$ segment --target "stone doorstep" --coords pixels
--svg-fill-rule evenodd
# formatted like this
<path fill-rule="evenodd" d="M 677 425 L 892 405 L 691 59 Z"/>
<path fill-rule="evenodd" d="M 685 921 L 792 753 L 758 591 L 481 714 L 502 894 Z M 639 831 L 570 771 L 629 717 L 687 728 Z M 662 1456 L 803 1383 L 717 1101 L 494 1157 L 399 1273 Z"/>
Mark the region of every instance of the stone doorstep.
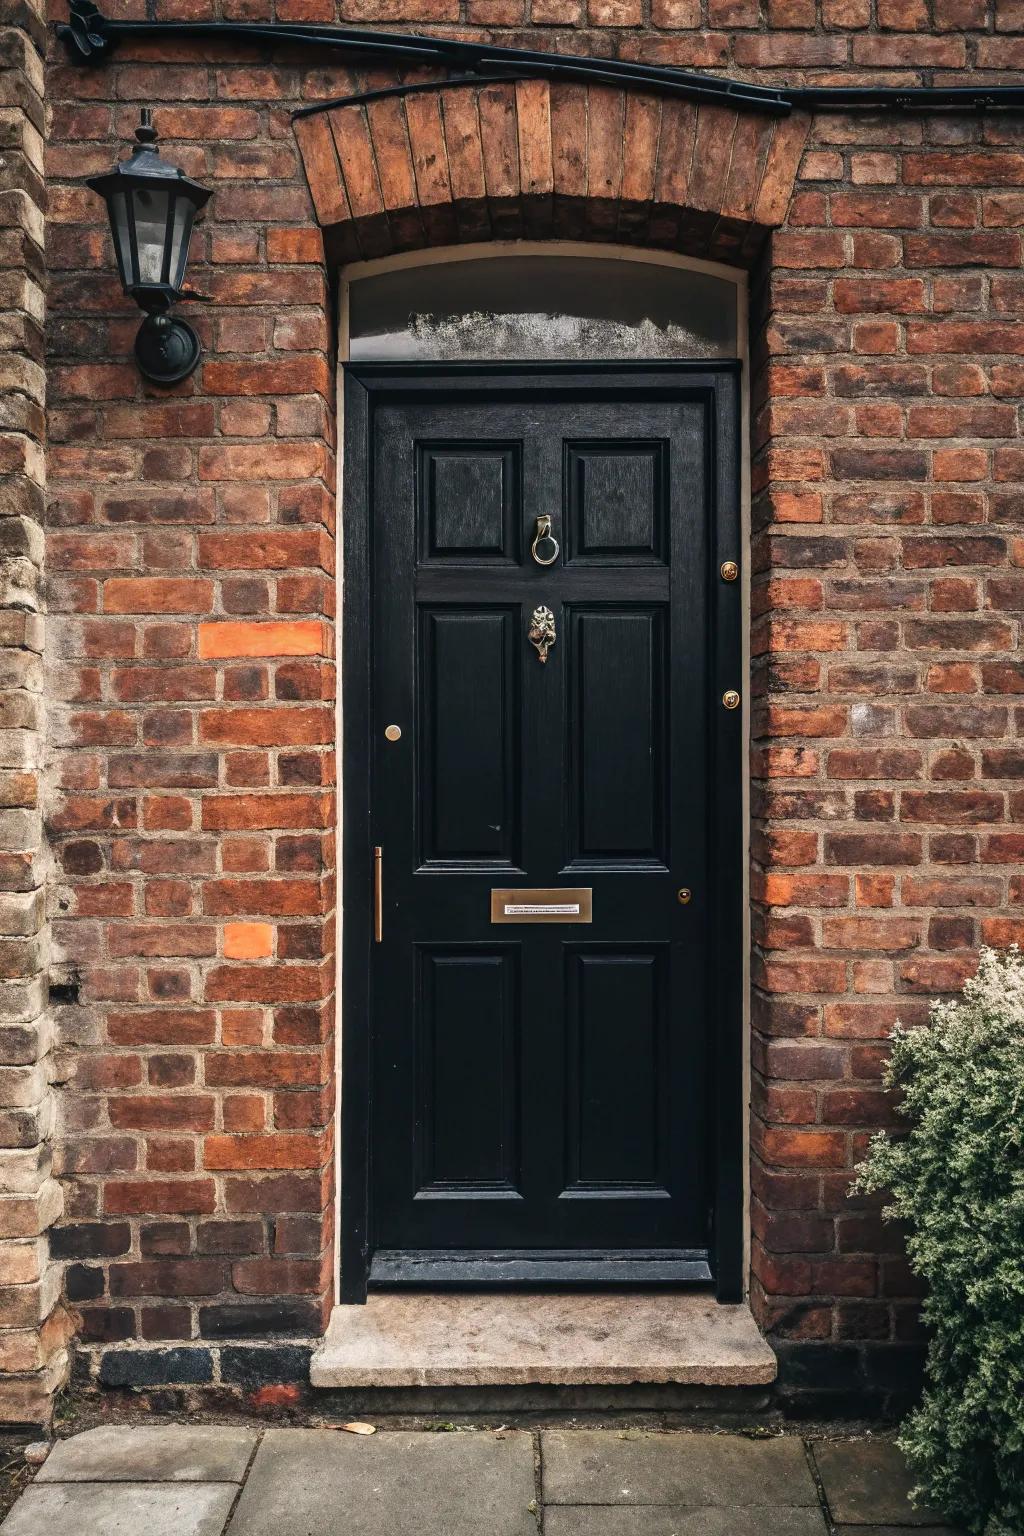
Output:
<path fill-rule="evenodd" d="M 766 1385 L 775 1380 L 777 1362 L 746 1306 L 722 1306 L 706 1294 L 632 1293 L 417 1293 L 377 1292 L 364 1304 L 335 1307 L 326 1335 L 311 1360 L 310 1384 L 324 1388 L 559 1385 L 564 1386 L 673 1384 L 729 1387 Z"/>

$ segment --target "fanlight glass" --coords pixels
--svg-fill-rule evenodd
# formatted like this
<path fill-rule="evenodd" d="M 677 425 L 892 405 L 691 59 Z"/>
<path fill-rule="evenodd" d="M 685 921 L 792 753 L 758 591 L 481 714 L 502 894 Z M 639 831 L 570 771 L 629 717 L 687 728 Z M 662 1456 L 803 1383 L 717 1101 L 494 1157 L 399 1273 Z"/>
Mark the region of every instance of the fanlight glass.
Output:
<path fill-rule="evenodd" d="M 413 360 L 631 360 L 735 358 L 739 340 L 736 284 L 721 276 L 676 265 L 592 256 L 515 254 L 428 264 L 355 279 L 349 291 L 350 358 L 354 361 Z"/>

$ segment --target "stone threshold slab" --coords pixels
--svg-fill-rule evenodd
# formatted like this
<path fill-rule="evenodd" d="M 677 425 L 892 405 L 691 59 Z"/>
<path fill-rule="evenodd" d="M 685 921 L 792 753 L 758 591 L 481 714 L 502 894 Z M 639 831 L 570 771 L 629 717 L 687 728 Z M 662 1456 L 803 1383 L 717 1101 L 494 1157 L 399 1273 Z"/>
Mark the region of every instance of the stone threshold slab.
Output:
<path fill-rule="evenodd" d="M 776 1378 L 776 1360 L 746 1306 L 721 1306 L 709 1295 L 656 1292 L 604 1293 L 424 1293 L 372 1292 L 366 1304 L 335 1307 L 323 1342 L 311 1358 L 310 1384 L 324 1388 L 560 1385 L 564 1386 L 673 1384 L 715 1386 L 767 1385 Z"/>

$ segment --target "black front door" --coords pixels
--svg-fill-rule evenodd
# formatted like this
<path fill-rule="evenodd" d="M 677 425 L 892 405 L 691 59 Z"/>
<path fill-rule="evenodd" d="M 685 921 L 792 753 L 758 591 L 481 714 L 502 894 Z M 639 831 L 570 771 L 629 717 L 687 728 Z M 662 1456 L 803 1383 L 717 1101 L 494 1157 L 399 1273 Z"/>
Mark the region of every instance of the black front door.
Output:
<path fill-rule="evenodd" d="M 721 1192 L 722 1102 L 740 1083 L 726 1081 L 732 985 L 716 986 L 715 956 L 740 969 L 739 945 L 727 952 L 720 929 L 737 903 L 741 872 L 730 818 L 738 818 L 739 715 L 721 704 L 724 690 L 738 687 L 739 585 L 722 582 L 721 561 L 737 560 L 736 373 L 729 369 L 364 371 L 351 387 L 372 390 L 365 422 L 370 585 L 369 842 L 379 848 L 378 936 L 370 946 L 369 1283 L 588 1280 L 710 1281 L 715 1270 L 715 1206 Z"/>

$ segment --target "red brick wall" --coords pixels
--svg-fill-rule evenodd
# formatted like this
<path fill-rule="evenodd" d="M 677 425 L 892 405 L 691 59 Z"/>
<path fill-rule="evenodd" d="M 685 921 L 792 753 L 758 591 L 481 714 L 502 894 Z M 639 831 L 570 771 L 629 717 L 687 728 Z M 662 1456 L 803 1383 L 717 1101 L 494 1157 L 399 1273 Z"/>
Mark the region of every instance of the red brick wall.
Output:
<path fill-rule="evenodd" d="M 86 1341 L 318 1333 L 331 1298 L 333 1261 L 334 725 L 334 390 L 328 282 L 286 111 L 275 98 L 294 86 L 294 73 L 198 63 L 196 49 L 170 49 L 191 64 L 121 61 L 94 74 L 52 69 L 50 524 L 48 544 L 55 788 L 48 822 L 59 868 L 54 936 L 61 975 L 78 982 L 78 1005 L 64 1010 L 61 1061 L 65 1223 L 54 1237 Z M 213 302 L 191 307 L 205 347 L 201 372 L 170 392 L 146 387 L 129 356 L 139 317 L 112 279 L 102 203 L 74 181 L 106 164 L 152 98 L 165 152 L 216 188 L 209 215 L 194 239 L 190 281 Z"/>
<path fill-rule="evenodd" d="M 320 241 L 288 114 L 291 105 L 345 91 L 351 73 L 302 56 L 170 41 L 124 49 L 95 72 L 52 65 L 49 551 L 55 790 L 49 824 L 58 860 L 56 943 L 81 1000 L 62 1011 L 64 1223 L 54 1237 L 87 1342 L 315 1331 L 330 1299 L 333 1015 L 332 320 Z M 1024 173 L 1016 118 L 817 117 L 786 221 L 755 264 L 752 355 L 753 435 L 753 1302 L 779 1341 L 794 1393 L 824 1384 L 874 1403 L 902 1384 L 903 1361 L 917 1339 L 912 1282 L 874 1207 L 847 1198 L 851 1166 L 887 1110 L 877 1084 L 887 1029 L 963 979 L 978 943 L 1018 937 L 1022 803 L 1015 703 L 1024 672 L 1013 657 L 1024 578 L 1019 522 L 1020 250 Z M 808 78 L 919 80 L 921 71 L 1012 68 L 1024 23 L 1019 6 L 855 0 L 694 1 L 593 0 L 585 19 L 578 0 L 445 0 L 352 0 L 342 19 L 496 34 L 501 40 L 720 69 L 779 84 Z M 190 308 L 206 348 L 201 371 L 169 394 L 145 387 L 128 356 L 138 317 L 118 292 L 98 201 L 74 182 L 107 165 L 150 101 L 168 154 L 216 188 L 193 248 L 190 282 L 215 302 Z M 317 0 L 279 0 L 278 19 L 331 19 Z M 250 2 L 224 14 L 268 15 Z"/>
<path fill-rule="evenodd" d="M 880 1223 L 875 1204 L 847 1197 L 849 1176 L 871 1130 L 891 1118 L 878 1079 L 892 1023 L 922 1021 L 929 997 L 954 991 L 973 970 L 978 943 L 1005 945 L 1024 937 L 1023 665 L 1019 649 L 1024 583 L 1020 398 L 1024 382 L 1020 229 L 1024 223 L 1024 122 L 1019 118 L 852 119 L 826 115 L 815 120 L 785 229 L 774 236 L 760 270 L 753 409 L 754 911 L 753 1293 L 762 1319 L 781 1339 L 844 1341 L 834 1385 L 865 1362 L 864 1342 L 916 1338 L 915 1290 L 893 1232 Z M 876 1384 L 895 1380 L 894 1352 Z"/>

